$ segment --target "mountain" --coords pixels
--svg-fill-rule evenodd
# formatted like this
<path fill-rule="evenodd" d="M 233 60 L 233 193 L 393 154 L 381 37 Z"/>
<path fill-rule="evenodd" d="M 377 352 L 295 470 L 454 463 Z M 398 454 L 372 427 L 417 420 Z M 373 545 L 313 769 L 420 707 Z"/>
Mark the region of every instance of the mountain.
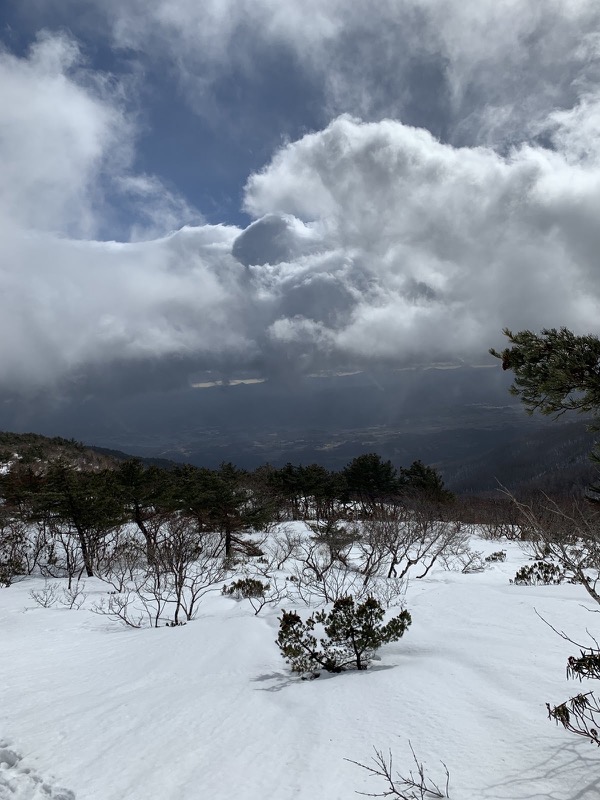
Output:
<path fill-rule="evenodd" d="M 318 375 L 292 380 L 247 378 L 222 384 L 208 376 L 187 387 L 141 394 L 123 393 L 116 387 L 105 395 L 27 405 L 1 405 L 0 426 L 14 431 L 33 430 L 53 436 L 75 437 L 105 456 L 123 459 L 127 453 L 167 467 L 171 462 L 185 462 L 213 468 L 227 460 L 249 470 L 268 462 L 278 467 L 288 462 L 300 464 L 319 463 L 337 471 L 361 453 L 376 452 L 400 467 L 419 459 L 439 469 L 449 487 L 456 492 L 492 492 L 500 481 L 504 485 L 580 486 L 594 477 L 587 458 L 593 439 L 583 419 L 556 420 L 527 416 L 520 403 L 507 392 L 511 377 L 494 366 L 441 365 L 400 370 L 358 372 L 342 375 Z"/>
<path fill-rule="evenodd" d="M 67 439 L 60 437 L 48 437 L 34 433 L 19 433 L 0 431 L 0 471 L 16 461 L 25 464 L 47 463 L 60 460 L 64 461 L 79 469 L 92 471 L 115 467 L 119 462 L 132 458 L 130 454 L 106 448 L 85 445 L 73 439 Z M 160 466 L 168 469 L 174 467 L 174 462 L 163 459 L 141 458 L 144 463 Z"/>

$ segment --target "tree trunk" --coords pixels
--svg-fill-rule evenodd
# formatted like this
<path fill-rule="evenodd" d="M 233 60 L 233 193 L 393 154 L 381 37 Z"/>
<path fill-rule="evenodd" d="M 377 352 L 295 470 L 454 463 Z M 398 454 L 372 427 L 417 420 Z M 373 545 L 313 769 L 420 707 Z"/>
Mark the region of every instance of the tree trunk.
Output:
<path fill-rule="evenodd" d="M 87 577 L 93 577 L 94 575 L 92 561 L 87 542 L 84 532 L 78 529 L 77 528 L 77 532 L 80 544 L 83 559 Z"/>
<path fill-rule="evenodd" d="M 136 524 L 143 535 L 146 543 L 146 552 L 148 564 L 151 566 L 156 566 L 156 548 L 153 534 L 149 531 L 142 517 L 140 508 L 136 502 L 134 509 L 134 519 Z"/>

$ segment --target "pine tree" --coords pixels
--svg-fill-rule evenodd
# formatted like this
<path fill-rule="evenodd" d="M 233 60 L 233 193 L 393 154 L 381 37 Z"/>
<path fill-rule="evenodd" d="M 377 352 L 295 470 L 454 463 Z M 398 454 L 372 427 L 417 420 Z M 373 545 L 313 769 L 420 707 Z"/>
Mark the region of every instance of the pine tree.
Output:
<path fill-rule="evenodd" d="M 529 414 L 539 410 L 543 415 L 558 416 L 572 410 L 598 415 L 600 411 L 600 339 L 593 335 L 578 336 L 564 327 L 559 330 L 554 328 L 542 330 L 540 335 L 527 330 L 514 334 L 508 329 L 502 330 L 512 346 L 498 352 L 492 347 L 489 352 L 501 360 L 503 369 L 513 371 L 515 378 L 510 392 L 520 398 Z"/>
<path fill-rule="evenodd" d="M 435 468 L 425 465 L 421 460 L 416 460 L 407 468 L 401 468 L 399 480 L 402 493 L 411 495 L 435 503 L 445 503 L 454 499 L 454 495 L 444 487 L 444 482 L 439 473 Z"/>
<path fill-rule="evenodd" d="M 409 612 L 405 610 L 384 624 L 385 611 L 376 599 L 370 597 L 358 605 L 350 595 L 336 600 L 331 611 L 314 612 L 305 622 L 295 611 L 283 611 L 280 621 L 279 635 L 276 641 L 283 656 L 295 673 L 310 673 L 321 668 L 332 673 L 339 673 L 353 666 L 359 670 L 367 669 L 376 652 L 383 644 L 400 639 L 412 621 Z M 317 624 L 322 624 L 325 636 L 318 640 L 314 632 Z"/>

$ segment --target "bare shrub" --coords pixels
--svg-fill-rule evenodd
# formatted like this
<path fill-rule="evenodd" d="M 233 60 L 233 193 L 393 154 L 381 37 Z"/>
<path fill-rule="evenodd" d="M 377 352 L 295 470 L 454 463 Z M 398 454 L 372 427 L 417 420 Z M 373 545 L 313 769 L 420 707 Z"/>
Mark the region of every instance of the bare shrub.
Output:
<path fill-rule="evenodd" d="M 72 609 L 79 610 L 82 606 L 87 598 L 87 594 L 85 591 L 85 582 L 79 582 L 79 581 L 63 589 L 59 602 L 63 605 L 72 610 Z"/>
<path fill-rule="evenodd" d="M 347 556 L 343 562 L 338 560 L 327 545 L 312 541 L 301 543 L 297 554 L 297 558 L 292 567 L 290 579 L 294 586 L 299 599 L 307 605 L 317 605 L 330 603 L 348 595 L 354 596 L 357 600 L 365 598 L 369 593 L 369 583 L 350 563 Z"/>
<path fill-rule="evenodd" d="M 139 568 L 139 562 L 143 557 L 143 549 L 138 549 L 129 541 L 125 541 L 111 565 L 108 580 L 117 588 L 117 592 L 95 604 L 92 610 L 131 627 L 142 627 L 145 623 L 154 628 L 164 624 L 180 625 L 183 620 L 189 621 L 196 616 L 200 599 L 209 592 L 218 590 L 229 573 L 228 567 L 223 557 L 223 543 L 220 534 L 200 534 L 192 521 L 188 517 L 173 515 L 163 525 L 156 538 L 152 564 Z"/>
<path fill-rule="evenodd" d="M 39 605 L 44 608 L 49 608 L 55 604 L 59 599 L 59 591 L 61 587 L 59 583 L 53 582 L 54 583 L 45 582 L 43 589 L 30 591 L 29 596 Z"/>
<path fill-rule="evenodd" d="M 160 575 L 154 568 L 147 571 L 136 574 L 132 582 L 123 591 L 111 593 L 107 598 L 103 598 L 94 604 L 91 609 L 94 613 L 108 617 L 114 621 L 118 621 L 130 627 L 139 628 L 146 626 L 158 628 L 162 623 L 166 625 L 171 621 L 167 612 L 170 604 L 174 603 L 174 592 L 173 583 L 169 576 Z"/>
<path fill-rule="evenodd" d="M 451 547 L 458 548 L 460 542 L 465 541 L 465 536 L 461 534 L 460 523 L 436 519 L 435 508 L 424 503 L 419 503 L 410 508 L 405 506 L 382 509 L 362 523 L 362 536 L 358 544 L 360 565 L 359 569 L 366 578 L 383 572 L 389 577 L 405 577 L 413 567 L 419 567 L 418 579 L 425 577 L 442 554 L 449 553 Z"/>
<path fill-rule="evenodd" d="M 374 749 L 374 755 L 371 759 L 371 763 L 366 764 L 349 759 L 344 759 L 366 771 L 369 775 L 383 780 L 385 788 L 377 792 L 355 792 L 360 795 L 372 797 L 396 797 L 402 800 L 427 800 L 431 798 L 449 798 L 449 782 L 450 778 L 447 766 L 441 762 L 445 772 L 445 782 L 440 785 L 427 776 L 423 763 L 418 760 L 411 742 L 409 741 L 414 767 L 404 774 L 394 771 L 392 754 L 391 749 L 386 757 L 381 750 Z"/>
<path fill-rule="evenodd" d="M 262 556 L 255 562 L 263 575 L 268 576 L 274 572 L 282 570 L 288 561 L 295 558 L 301 545 L 305 538 L 290 525 L 276 527 L 262 543 Z"/>
<path fill-rule="evenodd" d="M 369 592 L 384 608 L 388 609 L 394 607 L 403 606 L 408 586 L 408 580 L 403 578 L 390 578 L 378 577 L 369 581 L 367 588 Z"/>
<path fill-rule="evenodd" d="M 541 492 L 534 500 L 527 503 L 513 499 L 531 532 L 531 542 L 523 545 L 529 553 L 532 545 L 541 558 L 555 562 L 564 573 L 566 578 L 582 585 L 592 599 L 600 605 L 600 506 L 582 498 L 570 498 L 563 501 L 556 500 Z"/>
<path fill-rule="evenodd" d="M 94 604 L 91 609 L 93 613 L 105 616 L 114 621 L 120 622 L 128 627 L 139 628 L 143 627 L 145 619 L 149 619 L 151 627 L 158 627 L 160 616 L 161 607 L 154 609 L 144 605 L 141 594 L 139 589 L 131 589 L 118 593 L 111 594 L 108 598 L 103 598 Z M 140 602 L 143 607 L 140 609 Z"/>
<path fill-rule="evenodd" d="M 142 542 L 135 537 L 126 533 L 121 533 L 114 542 L 112 549 L 105 554 L 104 561 L 97 576 L 110 585 L 116 592 L 123 592 L 130 583 L 134 582 L 136 575 L 147 568 L 147 549 Z M 152 552 L 154 558 L 154 550 Z"/>
<path fill-rule="evenodd" d="M 489 566 L 482 553 L 471 549 L 468 542 L 468 538 L 463 536 L 457 536 L 440 555 L 440 561 L 446 570 L 451 570 L 458 571 L 464 574 L 470 574 L 482 572 Z"/>
<path fill-rule="evenodd" d="M 33 590 L 29 591 L 29 596 L 40 606 L 44 608 L 49 608 L 57 604 L 67 607 L 69 609 L 79 610 L 85 601 L 87 597 L 85 590 L 85 582 L 68 585 L 67 587 L 62 586 L 60 582 L 56 581 L 54 582 L 45 582 L 43 589 Z"/>

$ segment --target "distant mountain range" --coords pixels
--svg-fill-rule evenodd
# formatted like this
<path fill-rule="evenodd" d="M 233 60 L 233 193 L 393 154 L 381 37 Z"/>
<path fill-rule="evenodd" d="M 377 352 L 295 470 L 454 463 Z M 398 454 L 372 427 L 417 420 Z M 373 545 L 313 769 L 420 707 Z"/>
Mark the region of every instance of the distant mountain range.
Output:
<path fill-rule="evenodd" d="M 588 457 L 593 440 L 584 420 L 576 418 L 557 421 L 527 416 L 519 403 L 507 392 L 511 376 L 494 367 L 425 368 L 319 376 L 289 381 L 275 380 L 227 385 L 205 385 L 170 391 L 123 395 L 116 390 L 106 396 L 66 401 L 46 407 L 4 404 L 0 416 L 0 426 L 15 431 L 35 430 L 44 433 L 79 439 L 116 458 L 127 452 L 150 460 L 179 461 L 214 467 L 227 460 L 250 469 L 268 462 L 274 465 L 318 462 L 331 469 L 340 469 L 360 453 L 376 452 L 399 467 L 419 459 L 440 469 L 449 488 L 459 492 L 493 491 L 499 482 L 510 487 L 525 485 L 564 487 L 583 485 L 595 476 Z"/>

